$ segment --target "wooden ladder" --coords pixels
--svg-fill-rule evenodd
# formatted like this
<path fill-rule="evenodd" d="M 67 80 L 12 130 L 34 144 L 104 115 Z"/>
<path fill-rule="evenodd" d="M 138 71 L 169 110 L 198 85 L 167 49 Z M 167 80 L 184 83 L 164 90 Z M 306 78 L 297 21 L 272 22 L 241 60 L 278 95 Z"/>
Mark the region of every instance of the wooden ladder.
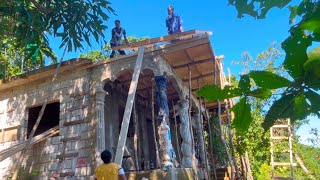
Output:
<path fill-rule="evenodd" d="M 272 177 L 274 179 L 294 179 L 294 174 L 293 167 L 298 165 L 295 163 L 293 163 L 292 141 L 292 135 L 291 128 L 290 119 L 286 119 L 282 124 L 277 123 L 270 128 L 270 147 L 271 157 Z M 282 141 L 288 141 L 288 150 L 284 152 L 288 152 L 289 154 L 290 162 L 275 162 L 274 159 L 274 153 L 278 153 L 274 151 L 275 142 L 277 140 L 281 142 Z M 274 170 L 275 166 L 290 166 L 291 170 L 291 173 L 289 178 L 287 177 L 276 177 L 274 173 Z M 280 130 L 278 129 L 287 130 L 287 135 L 275 136 L 274 135 L 274 130 Z"/>

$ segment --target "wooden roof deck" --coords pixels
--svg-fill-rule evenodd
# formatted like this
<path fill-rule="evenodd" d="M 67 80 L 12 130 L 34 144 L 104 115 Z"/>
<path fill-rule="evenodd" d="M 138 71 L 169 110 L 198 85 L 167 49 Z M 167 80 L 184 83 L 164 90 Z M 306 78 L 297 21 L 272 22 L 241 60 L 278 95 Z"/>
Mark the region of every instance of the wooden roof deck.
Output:
<path fill-rule="evenodd" d="M 211 84 L 215 82 L 214 79 L 215 76 L 218 86 L 221 86 L 223 79 L 221 75 L 221 63 L 219 59 L 216 59 L 208 37 L 213 33 L 206 31 L 191 30 L 182 33 L 166 36 L 150 39 L 144 41 L 132 43 L 131 44 L 117 47 L 122 49 L 129 50 L 136 49 L 140 46 L 150 47 L 145 52 L 146 56 L 149 53 L 158 54 L 170 63 L 170 64 L 180 77 L 186 84 L 187 88 L 189 85 L 189 73 L 191 73 L 191 86 L 193 93 L 202 86 L 206 84 Z M 48 67 L 43 68 L 18 76 L 6 81 L 0 81 L 0 91 L 17 86 L 25 84 L 29 82 L 52 76 L 57 65 L 53 65 Z M 136 54 L 121 56 L 111 59 L 95 63 L 91 63 L 89 60 L 77 59 L 71 59 L 73 60 L 63 62 L 61 69 L 62 72 L 77 69 L 84 69 L 94 67 L 102 64 L 111 63 L 120 60 L 127 60 L 127 58 L 136 56 Z M 144 70 L 139 78 L 138 93 L 146 97 L 148 92 L 144 91 L 151 88 L 152 83 L 150 77 L 154 74 L 149 70 Z M 132 70 L 129 70 L 118 78 L 121 82 L 129 84 L 132 76 Z M 178 97 L 172 85 L 169 83 L 168 90 L 168 98 L 174 99 Z M 216 106 L 216 103 L 207 103 L 207 108 L 212 108 Z"/>

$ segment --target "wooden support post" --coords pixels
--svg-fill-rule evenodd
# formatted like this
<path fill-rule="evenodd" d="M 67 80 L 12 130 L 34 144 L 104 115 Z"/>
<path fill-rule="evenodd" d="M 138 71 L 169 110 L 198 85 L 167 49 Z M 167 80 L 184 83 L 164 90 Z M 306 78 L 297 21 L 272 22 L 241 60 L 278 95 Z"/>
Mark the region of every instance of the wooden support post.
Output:
<path fill-rule="evenodd" d="M 121 165 L 122 163 L 124 148 L 127 136 L 128 128 L 129 128 L 130 118 L 132 110 L 134 100 L 139 77 L 141 69 L 142 60 L 143 60 L 144 51 L 145 47 L 141 45 L 138 50 L 138 54 L 134 71 L 133 75 L 128 94 L 127 103 L 126 101 L 126 106 L 121 127 L 116 153 L 115 159 L 115 163 Z"/>
<path fill-rule="evenodd" d="M 156 167 L 157 169 L 161 167 L 160 158 L 159 151 L 158 142 L 157 144 L 156 128 L 157 126 L 155 122 L 155 118 L 154 105 L 155 105 L 154 102 L 154 85 L 152 85 L 151 98 L 152 115 L 152 124 L 153 128 L 154 140 L 156 151 Z"/>
<path fill-rule="evenodd" d="M 174 116 L 175 129 L 175 133 L 177 146 L 177 153 L 179 162 L 181 163 L 181 158 L 180 151 L 181 153 L 180 144 L 178 133 L 177 122 L 176 115 L 174 107 L 174 103 L 172 99 L 172 104 Z"/>
<path fill-rule="evenodd" d="M 193 132 L 191 117 L 192 101 L 191 94 L 192 90 L 191 79 L 191 70 L 190 66 L 188 66 L 189 76 L 189 125 L 192 141 L 192 167 L 194 171 L 195 175 L 195 177 L 193 177 L 197 180 L 198 179 L 196 163 L 195 156 L 195 146 Z"/>
<path fill-rule="evenodd" d="M 136 170 L 139 171 L 140 169 L 139 165 L 138 150 L 138 123 L 136 113 L 136 104 L 134 101 L 133 108 L 133 118 L 134 134 L 134 157 L 136 166 Z"/>

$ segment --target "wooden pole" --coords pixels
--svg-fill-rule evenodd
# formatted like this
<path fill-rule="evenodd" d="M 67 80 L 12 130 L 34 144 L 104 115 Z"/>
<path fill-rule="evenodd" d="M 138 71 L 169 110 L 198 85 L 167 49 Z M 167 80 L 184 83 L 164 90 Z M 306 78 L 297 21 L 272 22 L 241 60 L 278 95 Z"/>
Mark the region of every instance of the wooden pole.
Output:
<path fill-rule="evenodd" d="M 44 113 L 44 111 L 48 102 L 48 97 L 50 93 L 48 92 L 43 105 L 42 106 L 37 119 L 32 129 L 25 146 L 24 150 L 22 150 L 22 153 L 18 160 L 17 160 L 13 170 L 14 172 L 12 179 L 12 180 L 16 180 L 18 175 L 19 170 L 23 160 L 24 160 L 25 156 L 28 151 L 29 146 L 31 141 L 40 122 Z M 65 48 L 58 64 L 51 82 L 53 83 L 56 79 L 60 70 L 61 65 L 65 54 L 66 52 L 67 46 L 65 46 Z"/>
<path fill-rule="evenodd" d="M 138 171 L 140 170 L 138 156 L 138 124 L 136 114 L 136 104 L 134 101 L 133 106 L 133 118 L 134 134 L 134 139 L 133 137 L 134 143 L 134 150 L 135 162 L 136 170 Z"/>
<path fill-rule="evenodd" d="M 145 47 L 141 45 L 138 50 L 138 54 L 134 71 L 133 75 L 128 94 L 127 103 L 126 101 L 126 106 L 121 127 L 116 153 L 115 159 L 115 163 L 121 165 L 122 163 L 123 156 L 125 143 L 127 138 L 127 134 L 129 126 L 131 113 L 135 96 L 136 90 L 141 69 L 142 60 L 143 60 L 144 51 Z"/>
<path fill-rule="evenodd" d="M 156 167 L 157 169 L 161 167 L 160 158 L 158 145 L 157 141 L 156 130 L 155 131 L 156 127 L 155 119 L 154 104 L 155 106 L 154 99 L 154 85 L 152 85 L 151 95 L 151 99 L 152 115 L 152 124 L 154 137 L 154 141 L 156 150 Z"/>
<path fill-rule="evenodd" d="M 228 131 L 229 141 L 230 146 L 233 160 L 234 165 L 237 177 L 237 179 L 239 179 L 240 180 L 241 178 L 239 171 L 238 164 L 237 166 L 237 161 L 235 157 L 234 147 L 233 142 L 233 133 L 231 127 L 231 117 L 228 105 L 228 101 L 226 99 L 225 101 L 225 107 L 227 114 Z"/>
<path fill-rule="evenodd" d="M 181 153 L 180 147 L 180 143 L 178 133 L 177 122 L 176 115 L 174 107 L 174 103 L 172 99 L 172 104 L 174 116 L 175 129 L 175 133 L 177 146 L 177 152 L 180 164 L 181 162 L 181 158 L 180 151 Z"/>
<path fill-rule="evenodd" d="M 188 65 L 189 77 L 189 126 L 191 135 L 192 143 L 192 167 L 194 171 L 195 175 L 194 179 L 198 180 L 197 169 L 195 159 L 195 150 L 194 143 L 195 145 L 194 140 L 192 124 L 191 116 L 192 102 L 191 93 L 192 89 L 191 82 L 191 72 L 190 65 Z"/>

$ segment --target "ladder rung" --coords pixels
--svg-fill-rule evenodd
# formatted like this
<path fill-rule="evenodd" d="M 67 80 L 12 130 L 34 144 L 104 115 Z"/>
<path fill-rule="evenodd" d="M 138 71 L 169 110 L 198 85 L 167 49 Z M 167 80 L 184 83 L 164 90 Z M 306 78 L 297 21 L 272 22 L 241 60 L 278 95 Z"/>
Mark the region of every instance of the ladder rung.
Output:
<path fill-rule="evenodd" d="M 66 158 L 77 157 L 78 156 L 78 152 L 74 152 L 76 153 L 70 153 L 59 155 L 56 156 L 57 159 L 62 159 Z"/>
<path fill-rule="evenodd" d="M 275 137 L 271 137 L 271 139 L 289 139 L 289 137 L 283 136 L 273 136 Z"/>
<path fill-rule="evenodd" d="M 72 176 L 70 177 L 74 176 L 75 172 L 62 172 L 64 173 L 60 173 L 59 176 L 60 177 L 69 177 Z"/>
<path fill-rule="evenodd" d="M 64 138 L 59 141 L 63 142 L 70 141 L 75 141 L 80 139 L 80 136 L 76 136 L 74 137 L 70 137 Z"/>
<path fill-rule="evenodd" d="M 276 166 L 291 166 L 291 163 L 279 162 L 273 162 L 273 165 Z M 292 163 L 293 166 L 297 166 L 297 164 L 296 163 Z"/>
<path fill-rule="evenodd" d="M 288 125 L 273 125 L 272 128 L 288 128 L 290 126 Z"/>

